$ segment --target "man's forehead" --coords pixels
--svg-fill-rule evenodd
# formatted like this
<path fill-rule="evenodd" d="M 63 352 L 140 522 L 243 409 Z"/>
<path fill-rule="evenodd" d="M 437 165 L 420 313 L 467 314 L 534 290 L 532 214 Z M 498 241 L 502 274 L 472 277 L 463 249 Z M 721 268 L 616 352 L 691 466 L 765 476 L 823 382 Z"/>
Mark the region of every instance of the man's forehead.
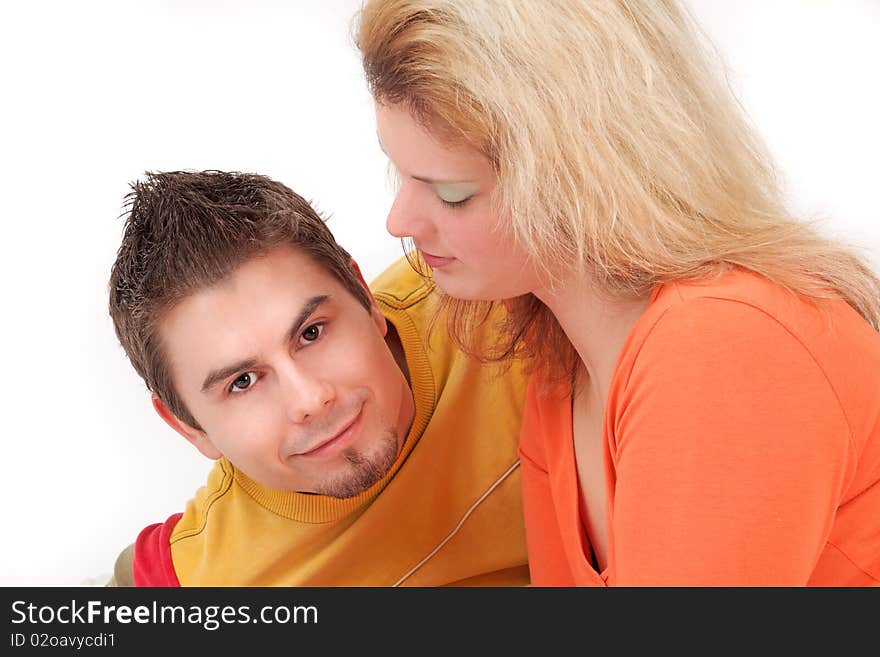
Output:
<path fill-rule="evenodd" d="M 221 282 L 193 293 L 163 314 L 158 327 L 172 373 L 183 374 L 182 369 L 209 369 L 220 361 L 253 356 L 258 346 L 284 339 L 293 322 L 307 307 L 331 307 L 348 293 L 331 273 L 290 248 L 251 259 L 237 268 Z M 187 379 L 196 372 L 186 372 Z"/>
<path fill-rule="evenodd" d="M 226 287 L 240 285 L 254 280 L 262 286 L 268 280 L 278 280 L 292 292 L 297 291 L 305 295 L 313 293 L 305 287 L 336 284 L 336 277 L 323 265 L 316 261 L 314 257 L 300 249 L 290 245 L 280 245 L 266 252 L 254 255 L 241 263 L 213 287 Z"/>
<path fill-rule="evenodd" d="M 288 300 L 292 304 L 317 295 L 337 295 L 342 286 L 333 274 L 302 251 L 289 246 L 279 246 L 268 252 L 256 255 L 241 263 L 225 276 L 213 283 L 197 289 L 175 304 L 166 315 L 170 317 L 177 315 L 222 315 L 222 306 L 232 304 L 260 308 L 268 301 Z"/>

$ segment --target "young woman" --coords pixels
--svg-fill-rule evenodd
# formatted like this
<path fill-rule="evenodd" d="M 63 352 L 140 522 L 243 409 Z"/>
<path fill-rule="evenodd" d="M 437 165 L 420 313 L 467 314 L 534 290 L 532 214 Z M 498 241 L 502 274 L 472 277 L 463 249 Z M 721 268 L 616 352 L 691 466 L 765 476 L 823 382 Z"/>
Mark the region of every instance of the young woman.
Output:
<path fill-rule="evenodd" d="M 520 445 L 532 585 L 880 585 L 880 280 L 857 255 L 787 213 L 768 157 L 703 48 L 699 30 L 674 0 L 369 0 L 359 16 L 357 41 L 376 108 L 379 141 L 398 172 L 399 188 L 386 225 L 392 234 L 413 239 L 417 258 L 444 293 L 449 326 L 463 347 L 490 303 L 502 301 L 509 310 L 504 342 L 485 359 L 530 358 L 533 367 Z"/>

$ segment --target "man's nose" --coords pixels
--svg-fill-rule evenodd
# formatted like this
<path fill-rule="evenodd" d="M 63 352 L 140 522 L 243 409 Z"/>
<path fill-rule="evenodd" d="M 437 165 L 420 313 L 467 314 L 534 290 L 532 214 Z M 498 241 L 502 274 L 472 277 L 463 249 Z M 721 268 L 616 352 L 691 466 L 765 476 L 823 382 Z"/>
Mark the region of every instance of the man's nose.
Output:
<path fill-rule="evenodd" d="M 287 414 L 290 421 L 298 424 L 306 422 L 315 417 L 320 415 L 330 408 L 335 398 L 334 386 L 319 372 L 313 372 L 295 364 L 291 364 L 281 375 L 282 383 L 281 387 Z"/>

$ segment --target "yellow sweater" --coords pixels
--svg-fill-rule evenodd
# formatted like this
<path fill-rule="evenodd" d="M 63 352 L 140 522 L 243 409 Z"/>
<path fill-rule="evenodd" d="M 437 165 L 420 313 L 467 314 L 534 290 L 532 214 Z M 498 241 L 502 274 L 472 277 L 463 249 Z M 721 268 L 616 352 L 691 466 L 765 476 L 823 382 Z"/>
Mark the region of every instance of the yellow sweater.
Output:
<path fill-rule="evenodd" d="M 350 586 L 527 585 L 528 573 L 522 513 L 519 463 L 516 454 L 526 379 L 517 363 L 500 377 L 496 366 L 483 366 L 460 353 L 450 341 L 441 321 L 426 344 L 426 331 L 436 300 L 427 284 L 401 258 L 370 285 L 382 312 L 399 332 L 409 369 L 415 402 L 415 418 L 396 463 L 384 478 L 354 498 L 342 499 L 270 489 L 253 481 L 222 458 L 171 531 L 169 541 L 174 570 L 182 586 Z"/>

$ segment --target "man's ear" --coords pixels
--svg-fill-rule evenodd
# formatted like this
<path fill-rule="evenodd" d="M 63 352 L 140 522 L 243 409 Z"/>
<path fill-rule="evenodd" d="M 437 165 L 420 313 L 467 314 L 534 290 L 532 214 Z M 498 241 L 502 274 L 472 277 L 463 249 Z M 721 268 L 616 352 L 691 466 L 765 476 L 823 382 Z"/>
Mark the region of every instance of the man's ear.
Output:
<path fill-rule="evenodd" d="M 213 460 L 223 457 L 210 440 L 205 432 L 194 428 L 174 415 L 156 393 L 152 393 L 152 403 L 155 410 L 160 417 L 173 429 L 199 450 L 206 457 Z"/>
<path fill-rule="evenodd" d="M 357 276 L 361 284 L 365 289 L 369 297 L 371 305 L 371 315 L 380 332 L 384 338 L 387 334 L 387 322 L 384 316 L 381 312 L 376 301 L 357 264 L 354 259 L 350 259 L 350 264 Z"/>

